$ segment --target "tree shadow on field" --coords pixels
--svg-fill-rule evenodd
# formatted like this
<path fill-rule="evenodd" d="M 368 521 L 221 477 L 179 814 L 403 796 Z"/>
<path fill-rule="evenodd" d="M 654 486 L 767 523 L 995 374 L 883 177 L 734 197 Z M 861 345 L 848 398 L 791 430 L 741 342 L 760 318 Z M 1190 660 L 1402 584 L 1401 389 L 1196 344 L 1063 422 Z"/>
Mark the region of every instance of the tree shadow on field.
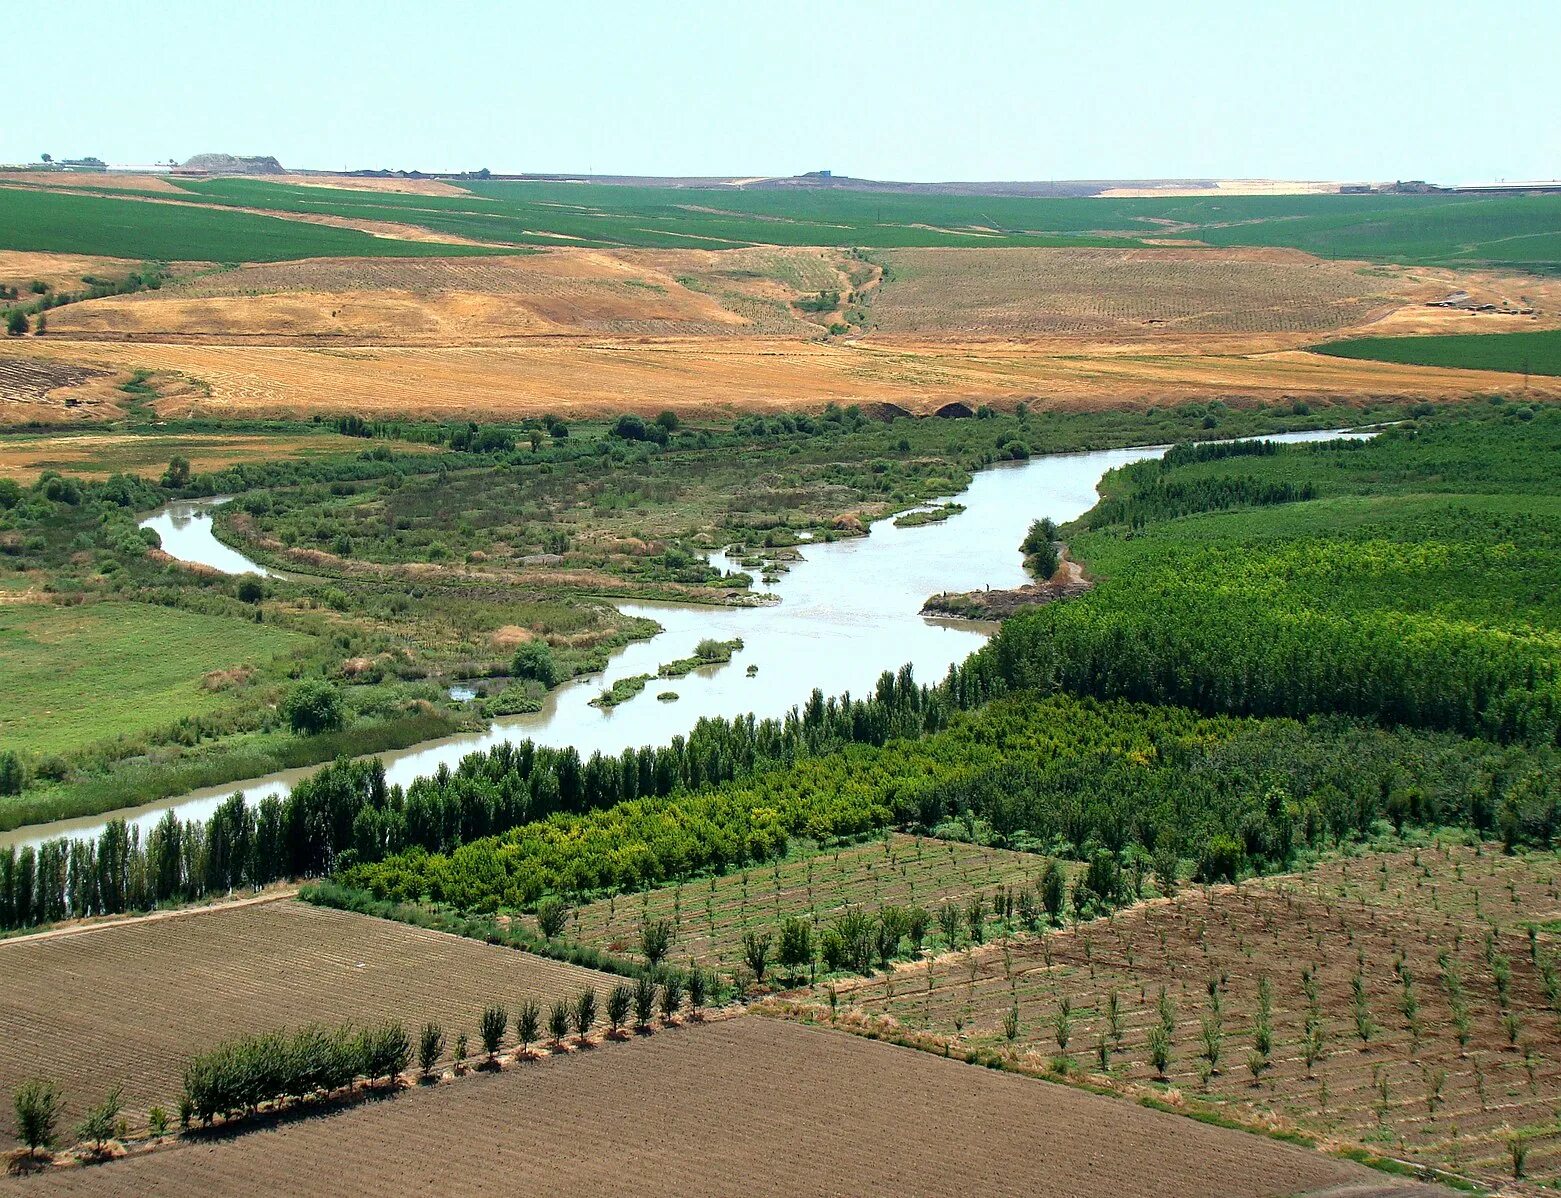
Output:
<path fill-rule="evenodd" d="M 273 1131 L 293 1124 L 331 1119 L 364 1105 L 393 1100 L 405 1087 L 399 1084 L 393 1087 L 377 1084 L 358 1089 L 292 1102 L 284 1106 L 263 1109 L 257 1112 L 207 1126 L 193 1126 L 179 1136 L 182 1141 L 192 1143 L 217 1143 L 233 1141 L 258 1132 Z"/>

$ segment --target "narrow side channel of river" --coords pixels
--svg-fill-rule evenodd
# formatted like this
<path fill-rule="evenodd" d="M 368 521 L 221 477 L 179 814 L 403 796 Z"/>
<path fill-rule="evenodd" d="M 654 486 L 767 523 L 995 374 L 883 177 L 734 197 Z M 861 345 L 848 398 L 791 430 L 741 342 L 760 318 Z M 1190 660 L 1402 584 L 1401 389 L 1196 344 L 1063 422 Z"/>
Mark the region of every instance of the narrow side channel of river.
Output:
<path fill-rule="evenodd" d="M 981 471 L 958 498 L 967 510 L 944 522 L 898 529 L 888 519 L 875 525 L 869 537 L 800 546 L 804 559 L 766 589 L 781 600 L 773 607 L 733 608 L 663 603 L 622 603 L 622 611 L 655 619 L 665 631 L 616 653 L 603 673 L 576 680 L 552 692 L 540 713 L 496 719 L 486 732 L 451 737 L 380 754 L 390 782 L 404 784 L 501 742 L 527 739 L 554 746 L 574 745 L 582 756 L 671 740 L 706 716 L 781 716 L 818 688 L 828 695 L 868 693 L 881 673 L 910 663 L 919 681 L 933 682 L 985 641 L 993 626 L 922 617 L 921 604 L 935 592 L 1013 587 L 1027 581 L 1018 547 L 1031 521 L 1044 515 L 1065 523 L 1094 506 L 1101 477 L 1111 469 L 1165 453 L 1164 446 L 1042 456 Z M 109 818 L 125 818 L 145 831 L 170 808 L 182 818 L 204 818 L 227 796 L 241 791 L 249 802 L 284 793 L 314 766 L 202 790 L 140 808 L 19 829 L 0 835 L 0 845 L 34 843 L 63 835 L 96 836 Z M 210 509 L 225 498 L 170 503 L 141 522 L 156 529 L 168 554 L 232 573 L 266 571 L 214 537 Z M 674 680 L 653 679 L 639 696 L 607 712 L 589 706 L 589 700 L 619 677 L 655 673 L 661 664 L 691 655 L 698 640 L 742 638 L 746 647 L 728 663 Z M 1371 434 L 1324 432 L 1277 435 L 1271 440 L 1293 442 Z M 679 699 L 661 702 L 657 695 L 671 691 Z"/>

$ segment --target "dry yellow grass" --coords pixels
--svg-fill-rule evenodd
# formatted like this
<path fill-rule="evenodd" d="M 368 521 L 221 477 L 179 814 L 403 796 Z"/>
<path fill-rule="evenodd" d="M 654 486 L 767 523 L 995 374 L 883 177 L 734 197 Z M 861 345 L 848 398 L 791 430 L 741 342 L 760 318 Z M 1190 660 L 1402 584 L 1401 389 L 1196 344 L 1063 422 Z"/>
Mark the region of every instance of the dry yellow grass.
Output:
<path fill-rule="evenodd" d="M 78 291 L 84 289 L 83 276 L 89 275 L 105 278 L 122 278 L 139 267 L 140 263 L 128 260 L 84 255 L 41 253 L 0 250 L 0 285 L 18 288 L 24 300 L 33 298 L 28 289 L 34 280 L 44 282 L 56 291 Z"/>
<path fill-rule="evenodd" d="M 17 435 L 0 440 L 0 475 L 28 485 L 47 469 L 83 478 L 104 478 L 115 473 L 160 474 L 174 454 L 186 458 L 195 472 L 210 471 L 241 463 L 359 453 L 362 441 L 330 432 L 295 436 L 232 434 L 191 434 L 145 435 L 102 432 L 88 428 L 63 434 Z M 398 452 L 416 452 L 433 449 L 406 443 L 397 447 Z"/>
<path fill-rule="evenodd" d="M 154 369 L 168 385 L 154 407 L 165 416 L 311 415 L 317 412 L 479 418 L 558 411 L 576 416 L 670 408 L 690 414 L 881 402 L 924 413 L 951 401 L 1091 406 L 1209 397 L 1265 399 L 1361 395 L 1449 398 L 1522 388 L 1516 376 L 1326 358 L 1303 352 L 1316 339 L 1352 332 L 1541 327 L 1561 322 L 1561 282 L 1525 276 L 1324 262 L 1292 250 L 893 250 L 888 282 L 877 287 L 876 268 L 826 248 L 755 248 L 732 251 L 606 251 L 575 248 L 498 258 L 318 260 L 203 272 L 154 292 L 71 305 L 51 312 L 49 336 L 0 342 L 0 422 L 115 416 L 114 394 L 83 396 L 66 390 L 68 367 L 120 379 L 129 368 Z M 853 286 L 870 291 L 870 335 L 823 339 L 820 324 L 834 314 L 805 316 L 796 300 Z M 1537 317 L 1475 316 L 1427 308 L 1425 302 L 1462 286 L 1480 299 L 1538 308 Z M 1531 393 L 1552 397 L 1561 383 L 1544 379 Z"/>
<path fill-rule="evenodd" d="M 431 196 L 470 196 L 466 190 L 437 179 L 414 179 L 410 178 L 283 174 L 264 177 L 267 182 L 271 182 L 340 190 L 382 192 Z"/>
<path fill-rule="evenodd" d="M 577 416 L 673 408 L 688 415 L 819 407 L 826 403 L 894 403 L 912 412 L 928 412 L 952 400 L 1055 407 L 1147 404 L 1197 396 L 1265 399 L 1362 395 L 1444 398 L 1523 390 L 1522 376 L 1348 360 L 1271 347 L 1269 338 L 1228 338 L 1147 346 L 1054 339 L 1047 341 L 962 343 L 914 341 L 815 342 L 769 338 L 567 339 L 488 347 L 376 347 L 324 348 L 25 340 L 0 343 L 0 372 L 29 363 L 80 364 L 112 371 L 141 366 L 201 381 L 154 403 L 164 416 L 228 417 L 325 413 L 466 418 L 515 417 L 551 411 Z M 1527 390 L 1536 397 L 1561 397 L 1561 379 L 1533 380 Z M 66 415 L 62 407 L 35 400 L 25 410 L 35 418 Z M 18 405 L 0 404 L 9 419 L 22 419 Z"/>
<path fill-rule="evenodd" d="M 560 249 L 510 257 L 431 259 L 327 259 L 256 265 L 203 274 L 153 292 L 103 299 L 59 311 L 50 321 L 55 334 L 171 339 L 244 339 L 275 343 L 322 339 L 360 343 L 461 345 L 523 337 L 580 334 L 717 336 L 748 333 L 813 336 L 824 326 L 799 314 L 792 301 L 821 291 L 850 289 L 846 258 L 835 250 L 759 249 L 724 252 Z"/>
<path fill-rule="evenodd" d="M 1561 313 L 1561 284 L 1553 280 L 1433 269 L 1416 270 L 1321 260 L 1295 250 L 1182 248 L 1130 249 L 1004 249 L 900 249 L 883 253 L 890 275 L 871 305 L 871 327 L 886 333 L 954 337 L 1027 337 L 1065 335 L 1138 341 L 1192 333 L 1323 333 L 1371 325 L 1402 313 L 1414 319 L 1425 313 L 1471 321 L 1471 315 L 1427 308 L 1425 303 L 1462 287 L 1482 301 L 1540 307 L 1552 314 Z"/>
<path fill-rule="evenodd" d="M 0 173 L 0 181 L 47 186 L 53 188 L 82 188 L 186 194 L 166 177 L 159 175 L 114 172 L 6 171 Z"/>

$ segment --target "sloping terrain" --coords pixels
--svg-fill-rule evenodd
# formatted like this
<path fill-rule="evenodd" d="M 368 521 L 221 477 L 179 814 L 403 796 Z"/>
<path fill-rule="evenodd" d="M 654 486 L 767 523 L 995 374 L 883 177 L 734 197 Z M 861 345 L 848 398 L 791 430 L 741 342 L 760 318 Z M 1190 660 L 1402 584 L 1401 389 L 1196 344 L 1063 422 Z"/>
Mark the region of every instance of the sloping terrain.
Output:
<path fill-rule="evenodd" d="M 118 1162 L 0 1183 L 0 1192 L 37 1195 L 158 1193 L 172 1197 L 285 1190 L 292 1195 L 380 1195 L 384 1193 L 625 1195 L 653 1190 L 699 1195 L 884 1194 L 1068 1195 L 1072 1198 L 1243 1198 L 1311 1194 L 1376 1198 L 1437 1192 L 1297 1148 L 1099 1097 L 836 1034 L 750 1016 L 659 1033 L 647 1039 L 419 1090 L 330 1117 L 292 1122 L 229 1142 L 185 1144 Z"/>
<path fill-rule="evenodd" d="M 0 1090 L 9 1095 L 25 1077 L 47 1076 L 67 1095 L 66 1126 L 117 1084 L 124 1084 L 126 1113 L 133 1127 L 142 1128 L 150 1105 L 176 1110 L 184 1064 L 190 1056 L 232 1036 L 309 1024 L 399 1019 L 412 1031 L 431 1018 L 444 1023 L 450 1042 L 464 1030 L 476 1044 L 478 1016 L 487 1004 L 571 997 L 590 987 L 604 993 L 617 979 L 527 954 L 418 928 L 284 900 L 145 919 L 0 943 Z M 0 1144 L 14 1145 L 8 1120 Z"/>

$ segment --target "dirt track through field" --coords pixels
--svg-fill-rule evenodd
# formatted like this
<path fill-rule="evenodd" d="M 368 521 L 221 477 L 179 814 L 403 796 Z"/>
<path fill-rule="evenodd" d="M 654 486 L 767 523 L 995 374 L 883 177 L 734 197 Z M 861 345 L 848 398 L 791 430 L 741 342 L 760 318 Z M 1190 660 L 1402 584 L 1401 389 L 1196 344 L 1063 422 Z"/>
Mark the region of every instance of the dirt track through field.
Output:
<path fill-rule="evenodd" d="M 57 936 L 0 943 L 0 1094 L 8 1095 L 25 1077 L 42 1076 L 58 1083 L 67 1096 L 66 1129 L 116 1084 L 123 1084 L 130 1127 L 144 1127 L 146 1111 L 154 1104 L 175 1110 L 186 1058 L 230 1036 L 308 1024 L 399 1019 L 413 1032 L 427 1019 L 442 1022 L 451 1043 L 464 1030 L 476 1044 L 478 1015 L 492 1001 L 514 1008 L 526 996 L 542 1002 L 593 988 L 604 994 L 617 979 L 516 951 L 364 916 L 282 901 L 254 905 L 221 907 L 174 919 L 144 919 Z M 14 1145 L 8 1118 L 0 1132 L 0 1149 Z"/>
<path fill-rule="evenodd" d="M 295 1195 L 472 1194 L 910 1194 L 1068 1195 L 1072 1198 L 1246 1198 L 1299 1194 L 1402 1195 L 1435 1193 L 1300 1148 L 1192 1122 L 1141 1107 L 834 1033 L 752 1017 L 661 1032 L 645 1039 L 409 1093 L 329 1118 L 303 1120 L 224 1143 L 180 1146 L 101 1166 L 0 1184 L 3 1193 L 191 1195 L 285 1192 Z"/>

